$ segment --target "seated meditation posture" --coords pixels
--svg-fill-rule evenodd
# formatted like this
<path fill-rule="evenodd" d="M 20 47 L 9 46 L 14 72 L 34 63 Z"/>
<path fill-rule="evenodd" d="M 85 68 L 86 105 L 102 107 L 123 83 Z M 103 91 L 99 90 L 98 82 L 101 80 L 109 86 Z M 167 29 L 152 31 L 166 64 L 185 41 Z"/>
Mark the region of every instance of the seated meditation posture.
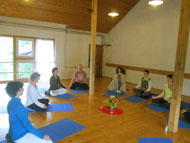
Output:
<path fill-rule="evenodd" d="M 51 96 L 55 96 L 67 93 L 67 91 L 66 87 L 62 85 L 60 78 L 58 75 L 58 68 L 56 67 L 52 69 L 52 74 L 53 74 L 50 79 L 50 84 L 49 93 Z"/>
<path fill-rule="evenodd" d="M 53 143 L 48 135 L 45 135 L 34 128 L 32 124 L 30 122 L 28 118 L 28 112 L 27 110 L 21 102 L 21 100 L 19 97 L 23 95 L 23 91 L 24 91 L 23 87 L 23 83 L 17 81 L 13 81 L 8 83 L 5 89 L 7 94 L 11 97 L 11 98 L 7 106 L 7 108 L 9 116 L 9 131 L 7 135 L 6 136 L 7 141 L 10 143 Z"/>
<path fill-rule="evenodd" d="M 86 83 L 86 79 L 87 75 L 86 74 L 82 69 L 83 68 L 81 64 L 78 65 L 78 70 L 74 72 L 73 77 L 72 79 L 69 87 L 71 88 L 69 89 L 76 90 L 88 90 L 89 88 L 88 84 Z"/>
<path fill-rule="evenodd" d="M 148 98 L 151 96 L 151 91 L 150 93 L 151 87 L 151 79 L 149 77 L 149 71 L 148 70 L 144 70 L 144 77 L 142 77 L 141 81 L 139 83 L 133 90 L 136 95 L 141 97 Z"/>
<path fill-rule="evenodd" d="M 152 103 L 158 105 L 160 105 L 170 102 L 170 100 L 172 96 L 173 79 L 172 73 L 171 75 L 170 73 L 167 77 L 167 84 L 165 84 L 163 91 L 160 95 L 156 96 L 153 96 L 152 99 Z"/>
<path fill-rule="evenodd" d="M 27 93 L 26 106 L 31 109 L 34 110 L 42 112 L 46 110 L 48 106 L 49 102 L 49 100 L 40 94 L 39 89 L 38 91 L 37 83 L 40 77 L 40 74 L 36 72 L 32 74 L 30 78 L 30 83 L 27 89 Z"/>
<path fill-rule="evenodd" d="M 126 78 L 124 74 L 122 73 L 123 69 L 121 67 L 117 67 L 116 72 L 116 74 L 114 75 L 112 80 L 108 87 L 108 90 L 113 91 L 119 93 L 126 93 Z"/>

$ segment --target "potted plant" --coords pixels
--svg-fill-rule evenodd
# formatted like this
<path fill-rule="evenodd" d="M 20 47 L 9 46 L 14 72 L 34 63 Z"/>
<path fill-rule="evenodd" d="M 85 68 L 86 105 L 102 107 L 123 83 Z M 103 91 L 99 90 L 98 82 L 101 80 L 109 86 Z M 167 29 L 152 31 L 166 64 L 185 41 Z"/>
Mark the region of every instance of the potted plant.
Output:
<path fill-rule="evenodd" d="M 109 97 L 106 101 L 108 104 L 110 108 L 110 111 L 113 112 L 115 107 L 117 107 L 118 101 L 118 99 L 114 96 L 113 95 L 109 96 Z"/>

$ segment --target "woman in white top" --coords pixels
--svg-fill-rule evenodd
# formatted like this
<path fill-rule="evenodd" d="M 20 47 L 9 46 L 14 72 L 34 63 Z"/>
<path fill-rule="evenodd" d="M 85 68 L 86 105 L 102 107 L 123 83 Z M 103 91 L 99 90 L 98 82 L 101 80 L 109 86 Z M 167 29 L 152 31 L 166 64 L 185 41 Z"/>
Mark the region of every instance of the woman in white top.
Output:
<path fill-rule="evenodd" d="M 48 99 L 41 95 L 37 87 L 37 85 L 36 85 L 39 80 L 40 76 L 40 74 L 36 72 L 32 74 L 30 78 L 30 83 L 27 89 L 27 95 L 26 106 L 31 109 L 42 112 L 46 110 L 48 105 L 49 101 Z"/>

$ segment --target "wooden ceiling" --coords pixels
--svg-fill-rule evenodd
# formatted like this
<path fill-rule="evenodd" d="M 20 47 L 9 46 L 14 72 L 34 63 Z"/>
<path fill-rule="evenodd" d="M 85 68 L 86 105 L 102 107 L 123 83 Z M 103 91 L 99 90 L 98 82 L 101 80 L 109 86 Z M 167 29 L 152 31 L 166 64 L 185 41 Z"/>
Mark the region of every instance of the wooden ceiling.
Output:
<path fill-rule="evenodd" d="M 91 23 L 91 15 L 88 11 L 91 7 L 91 0 L 0 0 L 0 15 L 3 16 L 13 17 L 18 18 L 35 20 L 40 21 L 50 22 L 62 24 L 65 24 L 70 28 L 82 30 L 86 30 L 90 31 Z M 135 5 L 139 0 L 98 0 L 98 20 L 97 31 L 100 32 L 107 33 L 126 15 Z M 106 14 L 113 11 L 117 12 L 120 14 L 118 17 L 112 18 L 114 17 L 110 17 Z"/>

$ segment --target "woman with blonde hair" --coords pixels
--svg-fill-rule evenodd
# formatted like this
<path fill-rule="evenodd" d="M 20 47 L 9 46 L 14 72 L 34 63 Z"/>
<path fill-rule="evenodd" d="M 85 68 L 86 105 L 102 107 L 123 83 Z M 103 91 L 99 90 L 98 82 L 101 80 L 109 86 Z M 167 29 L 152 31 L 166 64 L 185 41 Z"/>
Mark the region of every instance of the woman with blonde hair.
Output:
<path fill-rule="evenodd" d="M 45 97 L 41 95 L 39 91 L 37 86 L 37 82 L 38 82 L 40 78 L 40 74 L 36 72 L 35 72 L 31 75 L 30 79 L 30 83 L 27 89 L 27 95 L 26 106 L 31 109 L 42 112 L 46 110 L 48 106 L 49 102 L 49 100 Z"/>

